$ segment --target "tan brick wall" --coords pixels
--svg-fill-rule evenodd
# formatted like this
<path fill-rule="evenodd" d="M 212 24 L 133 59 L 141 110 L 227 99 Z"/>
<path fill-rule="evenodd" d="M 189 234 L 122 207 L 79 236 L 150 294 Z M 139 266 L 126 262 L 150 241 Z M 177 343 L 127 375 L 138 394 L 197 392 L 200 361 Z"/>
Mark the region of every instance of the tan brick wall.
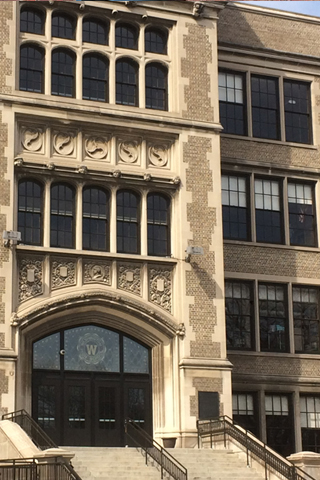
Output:
<path fill-rule="evenodd" d="M 0 418 L 3 414 L 7 413 L 7 409 L 2 407 L 1 401 L 2 395 L 3 394 L 7 394 L 8 392 L 8 378 L 5 374 L 5 372 L 4 370 L 0 370 Z"/>
<path fill-rule="evenodd" d="M 13 19 L 13 12 L 14 2 L 8 1 L 2 1 L 0 4 L 0 63 L 1 67 L 0 72 L 0 93 L 11 93 L 12 89 L 10 86 L 7 86 L 7 81 L 6 76 L 12 75 L 12 60 L 6 57 L 5 46 L 9 45 L 10 39 L 10 32 L 9 28 L 8 21 Z"/>
<path fill-rule="evenodd" d="M 193 377 L 193 385 L 196 389 L 196 395 L 190 397 L 190 415 L 193 416 L 198 417 L 198 392 L 201 391 L 214 392 L 218 392 L 221 396 L 223 387 L 222 384 L 222 379 L 206 377 L 202 378 L 203 377 Z M 223 403 L 220 402 L 220 415 L 223 415 Z"/>
<path fill-rule="evenodd" d="M 313 24 L 305 21 L 280 18 L 270 15 L 262 15 L 257 13 L 245 12 L 233 7 L 227 7 L 219 14 L 218 31 L 218 36 L 219 42 L 223 42 L 260 48 L 274 49 L 276 50 L 293 52 L 308 55 L 319 56 L 319 24 Z"/>
<path fill-rule="evenodd" d="M 214 112 L 209 95 L 210 91 L 210 75 L 208 71 L 212 62 L 212 46 L 210 42 L 204 26 L 193 24 L 187 24 L 188 34 L 184 36 L 184 45 L 186 56 L 181 62 L 181 75 L 189 80 L 188 84 L 184 88 L 184 98 L 187 108 L 183 113 L 184 118 L 201 121 L 213 122 Z"/>

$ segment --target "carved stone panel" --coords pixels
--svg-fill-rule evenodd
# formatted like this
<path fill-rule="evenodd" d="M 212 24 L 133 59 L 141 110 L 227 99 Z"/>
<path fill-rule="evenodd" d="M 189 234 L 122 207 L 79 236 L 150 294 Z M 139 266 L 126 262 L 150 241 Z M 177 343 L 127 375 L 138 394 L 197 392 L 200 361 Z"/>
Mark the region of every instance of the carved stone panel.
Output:
<path fill-rule="evenodd" d="M 76 262 L 72 260 L 68 260 L 63 258 L 61 259 L 56 258 L 52 260 L 51 267 L 51 289 L 54 290 L 65 287 L 72 286 L 76 285 Z"/>
<path fill-rule="evenodd" d="M 154 143 L 148 143 L 147 156 L 148 166 L 160 168 L 169 167 L 169 150 L 170 146 L 165 143 Z"/>
<path fill-rule="evenodd" d="M 22 126 L 21 129 L 21 143 L 24 150 L 28 152 L 37 153 L 43 153 L 44 143 L 44 133 L 42 129 L 34 127 Z"/>
<path fill-rule="evenodd" d="M 75 137 L 73 133 L 67 132 L 53 132 L 53 153 L 54 155 L 63 156 L 74 156 L 75 152 Z"/>
<path fill-rule="evenodd" d="M 111 284 L 111 262 L 92 261 L 90 262 L 84 262 L 83 275 L 83 283 L 86 284 L 95 283 L 99 283 L 110 286 Z"/>
<path fill-rule="evenodd" d="M 32 298 L 43 294 L 43 258 L 39 257 L 26 257 L 19 260 L 19 303 L 23 302 Z"/>
<path fill-rule="evenodd" d="M 110 162 L 109 155 L 109 139 L 105 137 L 101 136 L 96 136 L 92 135 L 90 136 L 86 136 L 85 139 L 84 144 L 85 158 L 95 160 L 105 160 Z"/>
<path fill-rule="evenodd" d="M 140 161 L 141 141 L 137 139 L 130 139 L 118 138 L 118 163 L 127 164 L 131 164 L 140 165 Z"/>
<path fill-rule="evenodd" d="M 118 288 L 129 292 L 137 295 L 141 295 L 141 266 L 136 264 L 118 264 Z"/>
<path fill-rule="evenodd" d="M 171 313 L 172 311 L 172 268 L 168 267 L 149 267 L 149 301 L 161 307 L 167 311 Z"/>

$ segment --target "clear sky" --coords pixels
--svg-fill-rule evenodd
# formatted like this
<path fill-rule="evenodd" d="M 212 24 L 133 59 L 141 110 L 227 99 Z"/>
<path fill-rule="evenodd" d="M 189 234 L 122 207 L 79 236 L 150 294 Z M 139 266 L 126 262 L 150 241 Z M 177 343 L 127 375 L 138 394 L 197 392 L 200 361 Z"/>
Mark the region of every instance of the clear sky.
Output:
<path fill-rule="evenodd" d="M 274 1 L 271 0 L 267 1 L 245 1 L 244 3 L 254 4 L 266 7 L 270 7 L 279 9 L 289 11 L 311 15 L 320 17 L 320 1 L 309 0 L 299 1 Z"/>

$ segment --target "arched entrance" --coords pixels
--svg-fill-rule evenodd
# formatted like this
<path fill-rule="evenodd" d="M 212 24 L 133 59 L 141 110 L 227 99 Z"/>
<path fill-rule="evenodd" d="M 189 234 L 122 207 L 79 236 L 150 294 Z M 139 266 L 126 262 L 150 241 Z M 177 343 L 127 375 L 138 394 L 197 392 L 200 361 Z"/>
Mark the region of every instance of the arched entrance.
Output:
<path fill-rule="evenodd" d="M 109 446 L 124 446 L 126 442 L 123 425 L 125 417 L 131 417 L 152 436 L 151 367 L 151 349 L 120 332 L 91 324 L 70 328 L 66 328 L 33 342 L 32 399 L 32 415 L 38 423 L 58 445 Z"/>

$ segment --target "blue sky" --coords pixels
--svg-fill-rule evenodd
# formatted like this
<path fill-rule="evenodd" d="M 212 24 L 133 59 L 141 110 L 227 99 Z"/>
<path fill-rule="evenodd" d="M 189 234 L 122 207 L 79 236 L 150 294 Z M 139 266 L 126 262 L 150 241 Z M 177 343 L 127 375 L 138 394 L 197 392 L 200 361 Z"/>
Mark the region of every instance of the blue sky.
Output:
<path fill-rule="evenodd" d="M 311 15 L 320 17 L 320 1 L 308 0 L 302 1 L 245 1 L 245 3 L 260 5 L 266 7 L 270 7 L 279 9 L 289 11 Z"/>

